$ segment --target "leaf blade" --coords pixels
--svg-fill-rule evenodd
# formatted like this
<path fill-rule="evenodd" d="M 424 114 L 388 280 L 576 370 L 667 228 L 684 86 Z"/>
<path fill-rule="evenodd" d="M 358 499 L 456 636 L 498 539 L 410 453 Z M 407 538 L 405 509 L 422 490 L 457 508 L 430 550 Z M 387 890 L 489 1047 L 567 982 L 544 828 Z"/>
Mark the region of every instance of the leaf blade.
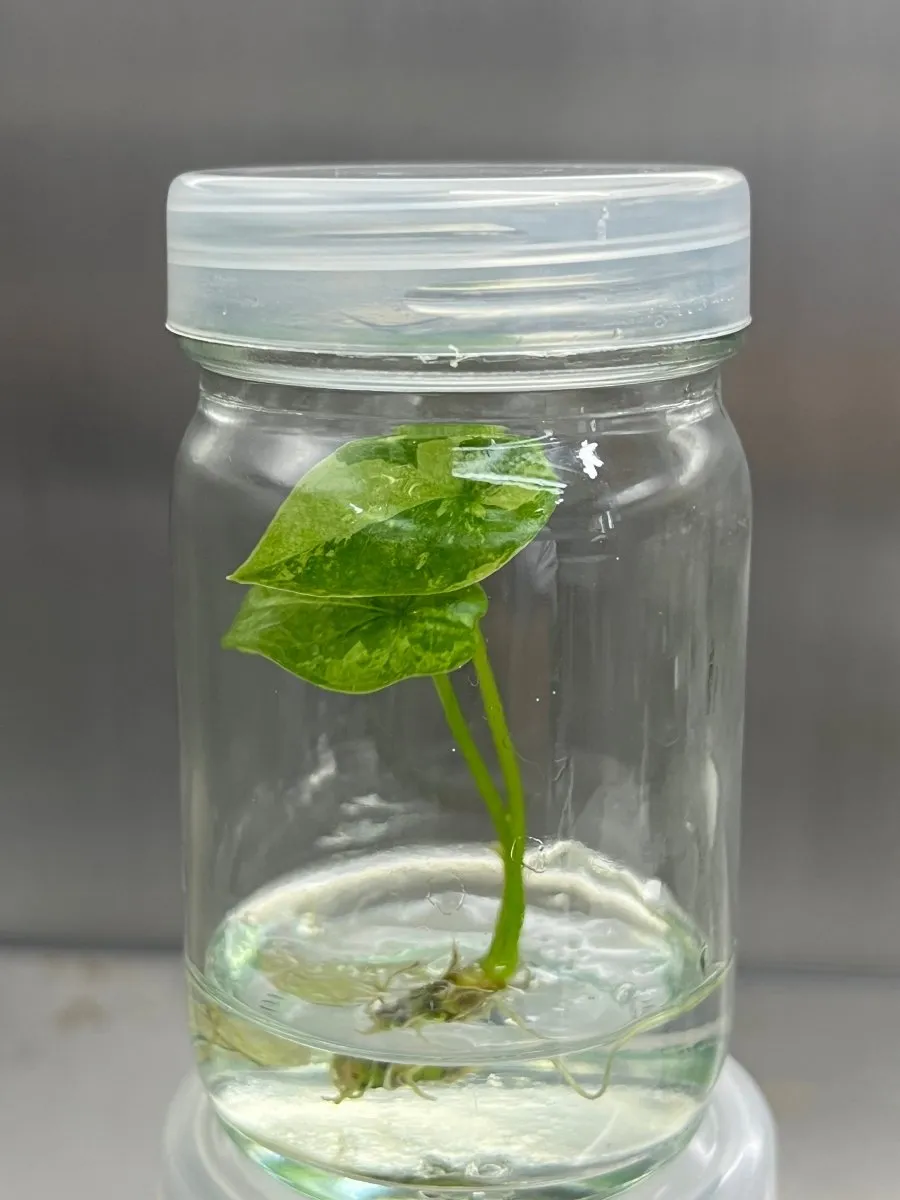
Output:
<path fill-rule="evenodd" d="M 491 575 L 536 536 L 554 510 L 563 486 L 546 457 L 541 439 L 520 439 L 496 427 L 458 426 L 458 433 L 448 434 L 453 426 L 404 427 L 392 436 L 348 442 L 309 471 L 284 502 L 252 554 L 230 577 L 234 581 L 321 597 L 436 595 L 466 587 Z"/>
<path fill-rule="evenodd" d="M 251 588 L 223 642 L 223 647 L 262 656 L 309 683 L 329 690 L 353 694 L 367 694 L 408 678 L 448 673 L 464 665 L 475 654 L 477 625 L 487 608 L 487 596 L 478 585 L 448 595 L 339 601 L 328 601 L 260 587 Z"/>

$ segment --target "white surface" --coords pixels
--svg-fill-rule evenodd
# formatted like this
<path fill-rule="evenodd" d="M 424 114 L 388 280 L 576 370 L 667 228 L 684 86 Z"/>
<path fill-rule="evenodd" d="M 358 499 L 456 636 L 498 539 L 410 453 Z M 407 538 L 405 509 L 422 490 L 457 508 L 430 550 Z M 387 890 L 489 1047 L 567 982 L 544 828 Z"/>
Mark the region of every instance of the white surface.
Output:
<path fill-rule="evenodd" d="M 173 957 L 0 951 L 0 1008 L 5 1036 L 0 1043 L 0 1197 L 28 1200 L 154 1200 L 164 1111 L 189 1063 L 180 961 Z M 900 981 L 816 976 L 760 975 L 740 978 L 735 1053 L 767 1092 L 779 1126 L 780 1200 L 897 1200 L 896 1147 L 900 1118 Z"/>
<path fill-rule="evenodd" d="M 679 1156 L 647 1180 L 628 1189 L 628 1200 L 775 1200 L 774 1175 L 775 1141 L 770 1114 L 758 1089 L 745 1071 L 732 1061 L 726 1065 L 707 1115 L 692 1144 Z M 165 1133 L 165 1155 L 161 1200 L 291 1200 L 292 1190 L 248 1162 L 223 1131 L 214 1117 L 197 1078 L 191 1076 L 182 1086 L 170 1110 Z"/>
<path fill-rule="evenodd" d="M 190 1061 L 181 962 L 170 956 L 90 955 L 28 951 L 0 952 L 0 1012 L 4 1034 L 0 1044 L 0 1198 L 8 1200 L 151 1200 L 158 1172 L 160 1134 L 165 1108 Z"/>
<path fill-rule="evenodd" d="M 896 1200 L 900 1195 L 897 1156 L 900 1121 L 900 980 L 889 978 L 854 978 L 825 975 L 760 974 L 740 979 L 734 1052 L 760 1081 L 774 1111 L 779 1130 L 781 1200 Z"/>

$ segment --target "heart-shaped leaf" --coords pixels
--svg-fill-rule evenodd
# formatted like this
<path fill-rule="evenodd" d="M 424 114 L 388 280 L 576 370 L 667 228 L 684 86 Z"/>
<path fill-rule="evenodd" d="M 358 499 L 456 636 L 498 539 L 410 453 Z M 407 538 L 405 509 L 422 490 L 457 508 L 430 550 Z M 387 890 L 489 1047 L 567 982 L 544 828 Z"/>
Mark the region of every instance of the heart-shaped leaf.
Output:
<path fill-rule="evenodd" d="M 231 577 L 234 581 L 321 597 L 352 597 L 437 595 L 469 586 L 493 573 L 534 538 L 552 513 L 562 487 L 546 456 L 542 439 L 521 439 L 497 427 L 465 425 L 406 426 L 388 437 L 352 440 L 311 469 L 286 499 L 248 560 Z"/>
<path fill-rule="evenodd" d="M 481 586 L 475 585 L 446 595 L 327 600 L 257 587 L 250 590 L 223 642 L 224 647 L 261 655 L 301 678 L 323 688 L 346 693 L 371 693 L 407 678 L 448 673 L 469 662 L 475 651 L 477 624 L 487 609 L 487 598 Z"/>

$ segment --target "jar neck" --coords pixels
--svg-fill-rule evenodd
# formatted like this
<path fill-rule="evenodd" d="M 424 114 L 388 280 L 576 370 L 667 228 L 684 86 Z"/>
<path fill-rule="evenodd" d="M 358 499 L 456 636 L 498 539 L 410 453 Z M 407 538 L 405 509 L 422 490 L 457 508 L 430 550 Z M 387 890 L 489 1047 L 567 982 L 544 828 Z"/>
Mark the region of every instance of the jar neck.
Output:
<path fill-rule="evenodd" d="M 356 391 L 227 377 L 205 368 L 201 377 L 201 404 L 221 411 L 242 411 L 277 417 L 281 414 L 295 414 L 303 418 L 350 419 L 361 437 L 375 435 L 385 424 L 398 426 L 419 422 L 449 424 L 479 422 L 488 424 L 548 428 L 562 421 L 577 420 L 592 429 L 594 421 L 628 425 L 692 420 L 721 407 L 720 373 L 718 364 L 680 377 L 637 384 L 511 391 Z"/>
<path fill-rule="evenodd" d="M 183 351 L 209 373 L 249 384 L 291 389 L 375 393 L 469 394 L 558 392 L 602 389 L 636 391 L 706 373 L 717 368 L 740 349 L 741 333 L 721 338 L 589 355 L 518 354 L 481 357 L 461 355 L 457 358 L 418 356 L 377 359 L 359 359 L 337 355 L 320 355 L 180 338 Z"/>

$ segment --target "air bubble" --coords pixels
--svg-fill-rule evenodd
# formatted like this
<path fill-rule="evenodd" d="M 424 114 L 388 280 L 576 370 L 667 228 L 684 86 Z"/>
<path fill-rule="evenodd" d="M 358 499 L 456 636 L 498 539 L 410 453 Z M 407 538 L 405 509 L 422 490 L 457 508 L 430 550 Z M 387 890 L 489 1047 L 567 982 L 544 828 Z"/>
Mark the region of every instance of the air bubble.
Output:
<path fill-rule="evenodd" d="M 614 990 L 613 997 L 617 1004 L 626 1005 L 632 1003 L 636 995 L 637 989 L 633 983 L 623 983 Z"/>
<path fill-rule="evenodd" d="M 533 837 L 529 837 L 526 851 L 525 864 L 528 869 L 536 873 L 542 873 L 547 869 L 546 856 L 544 848 L 544 844 L 540 839 Z"/>
<path fill-rule="evenodd" d="M 508 1160 L 501 1160 L 478 1163 L 473 1161 L 466 1164 L 465 1175 L 469 1178 L 484 1180 L 496 1180 L 505 1178 L 509 1174 L 510 1166 Z"/>
<path fill-rule="evenodd" d="M 454 1173 L 456 1169 L 454 1162 L 435 1154 L 429 1154 L 420 1160 L 419 1168 L 422 1176 L 442 1176 Z M 439 1192 L 433 1193 L 423 1191 L 418 1194 L 423 1198 L 428 1197 L 440 1198 L 443 1194 Z"/>
<path fill-rule="evenodd" d="M 449 916 L 460 911 L 465 902 L 466 896 L 465 888 L 461 888 L 459 892 L 428 893 L 427 901 L 438 911 L 444 915 Z"/>

